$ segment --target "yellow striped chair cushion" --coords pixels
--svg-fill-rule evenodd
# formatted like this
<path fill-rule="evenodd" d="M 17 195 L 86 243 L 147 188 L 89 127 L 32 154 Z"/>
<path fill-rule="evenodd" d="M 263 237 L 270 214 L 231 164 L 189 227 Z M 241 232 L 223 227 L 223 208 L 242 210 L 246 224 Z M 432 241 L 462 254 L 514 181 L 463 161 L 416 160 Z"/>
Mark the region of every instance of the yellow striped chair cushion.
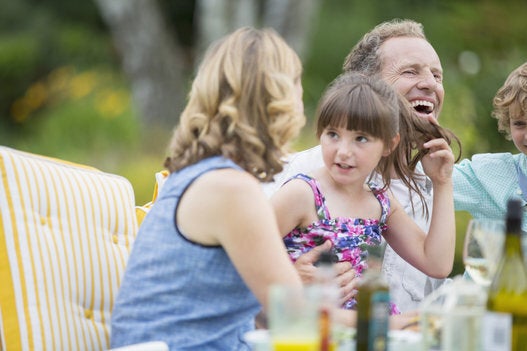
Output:
<path fill-rule="evenodd" d="M 154 188 L 152 199 L 151 201 L 141 206 L 136 206 L 136 215 L 139 227 L 146 216 L 157 199 L 158 194 L 167 178 L 169 174 L 168 170 L 163 170 L 156 173 L 155 176 L 156 182 Z"/>
<path fill-rule="evenodd" d="M 135 213 L 135 201 L 132 186 L 125 178 L 100 171 L 93 168 L 15 150 L 0 146 L 0 334 L 4 350 L 103 350 L 109 348 L 110 316 L 113 304 L 137 229 Z"/>

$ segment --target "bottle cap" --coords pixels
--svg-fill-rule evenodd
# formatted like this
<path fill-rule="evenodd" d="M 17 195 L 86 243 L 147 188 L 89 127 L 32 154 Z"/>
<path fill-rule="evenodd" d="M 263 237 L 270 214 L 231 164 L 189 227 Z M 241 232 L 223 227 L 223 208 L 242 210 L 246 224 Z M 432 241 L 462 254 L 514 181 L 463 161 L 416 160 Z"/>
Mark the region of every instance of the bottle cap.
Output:
<path fill-rule="evenodd" d="M 520 199 L 516 198 L 511 198 L 507 204 L 506 227 L 506 233 L 516 233 L 521 234 L 522 217 L 523 213 L 522 208 L 522 203 Z"/>
<path fill-rule="evenodd" d="M 512 198 L 508 201 L 507 208 L 507 217 L 511 219 L 521 219 L 522 217 L 522 201 L 516 198 Z"/>
<path fill-rule="evenodd" d="M 330 265 L 334 263 L 338 262 L 338 257 L 331 252 L 331 250 L 327 251 L 323 251 L 320 255 L 315 265 L 317 266 L 320 265 Z"/>

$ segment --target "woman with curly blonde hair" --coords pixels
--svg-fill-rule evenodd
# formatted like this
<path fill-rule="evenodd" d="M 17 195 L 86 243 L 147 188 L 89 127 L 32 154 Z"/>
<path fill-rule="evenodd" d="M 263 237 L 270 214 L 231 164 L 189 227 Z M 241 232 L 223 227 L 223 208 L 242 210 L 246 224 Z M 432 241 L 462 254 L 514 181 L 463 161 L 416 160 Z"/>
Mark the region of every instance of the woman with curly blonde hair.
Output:
<path fill-rule="evenodd" d="M 193 82 L 188 101 L 171 141 L 166 165 L 170 172 L 154 204 L 141 226 L 130 256 L 113 312 L 111 343 L 113 347 L 156 340 L 166 342 L 171 350 L 217 349 L 222 350 L 249 350 L 242 337 L 244 333 L 254 328 L 254 318 L 263 306 L 265 311 L 267 291 L 272 284 L 287 284 L 301 287 L 301 280 L 285 250 L 271 206 L 262 190 L 261 181 L 269 180 L 282 169 L 281 161 L 291 138 L 295 137 L 305 122 L 303 111 L 301 80 L 301 63 L 297 55 L 276 32 L 268 29 L 241 28 L 212 45 L 207 52 Z"/>
<path fill-rule="evenodd" d="M 228 39 L 213 46 L 206 55 L 192 86 L 188 103 L 181 116 L 180 123 L 173 136 L 170 148 L 171 155 L 165 166 L 172 172 L 213 155 L 222 155 L 233 160 L 247 171 L 265 181 L 271 180 L 273 175 L 282 170 L 282 160 L 287 142 L 296 135 L 305 122 L 302 103 L 297 97 L 300 91 L 301 62 L 296 55 L 283 54 L 291 50 L 283 40 L 270 30 L 265 30 L 260 33 L 249 29 L 243 29 L 236 32 Z"/>

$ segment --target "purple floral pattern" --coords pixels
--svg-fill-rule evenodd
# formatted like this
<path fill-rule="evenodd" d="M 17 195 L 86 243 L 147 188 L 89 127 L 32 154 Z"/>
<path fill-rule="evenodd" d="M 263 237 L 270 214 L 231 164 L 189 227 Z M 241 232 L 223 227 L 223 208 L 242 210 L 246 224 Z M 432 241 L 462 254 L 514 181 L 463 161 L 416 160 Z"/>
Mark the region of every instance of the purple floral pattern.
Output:
<path fill-rule="evenodd" d="M 330 239 L 333 245 L 333 253 L 338 261 L 349 261 L 359 276 L 367 268 L 366 261 L 367 252 L 363 249 L 364 245 L 376 246 L 381 244 L 381 233 L 387 229 L 386 220 L 389 214 L 390 208 L 389 198 L 383 190 L 374 183 L 367 184 L 381 205 L 382 210 L 381 219 L 374 219 L 331 217 L 318 183 L 315 179 L 303 174 L 298 174 L 290 179 L 301 179 L 307 182 L 312 188 L 315 198 L 315 205 L 317 213 L 319 219 L 306 227 L 298 227 L 294 229 L 283 238 L 290 258 L 294 261 L 303 254 Z M 355 308 L 356 300 L 349 300 L 344 307 L 350 309 Z M 391 314 L 398 314 L 398 308 L 391 303 Z"/>

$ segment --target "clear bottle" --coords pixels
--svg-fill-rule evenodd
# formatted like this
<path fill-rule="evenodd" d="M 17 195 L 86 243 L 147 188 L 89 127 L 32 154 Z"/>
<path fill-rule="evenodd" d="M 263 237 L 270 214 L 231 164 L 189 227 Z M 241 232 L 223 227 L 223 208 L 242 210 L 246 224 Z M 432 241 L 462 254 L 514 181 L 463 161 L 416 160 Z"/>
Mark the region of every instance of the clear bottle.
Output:
<path fill-rule="evenodd" d="M 389 324 L 390 302 L 389 287 L 381 271 L 383 247 L 369 247 L 367 261 L 368 267 L 361 280 L 357 297 L 357 322 L 356 345 L 356 351 L 386 351 L 388 347 L 388 334 Z"/>
<path fill-rule="evenodd" d="M 506 235 L 502 258 L 488 292 L 487 308 L 488 312 L 485 318 L 485 331 L 483 335 L 486 350 L 525 350 L 527 346 L 527 270 L 525 266 L 521 246 L 522 207 L 520 199 L 512 199 L 508 202 L 506 218 Z"/>

